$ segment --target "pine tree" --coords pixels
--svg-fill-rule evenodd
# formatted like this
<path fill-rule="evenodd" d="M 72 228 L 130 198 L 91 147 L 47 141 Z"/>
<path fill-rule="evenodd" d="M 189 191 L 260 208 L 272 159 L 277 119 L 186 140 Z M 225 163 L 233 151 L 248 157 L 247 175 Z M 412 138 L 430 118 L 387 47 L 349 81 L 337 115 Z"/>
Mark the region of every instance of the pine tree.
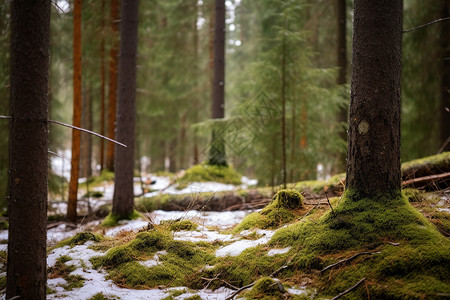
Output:
<path fill-rule="evenodd" d="M 357 192 L 360 197 L 391 193 L 401 190 L 400 152 L 400 99 L 402 28 L 402 1 L 384 1 L 356 0 L 354 10 L 353 54 L 352 59 L 352 82 L 349 124 L 349 136 L 348 147 L 346 188 Z"/>
<path fill-rule="evenodd" d="M 50 5 L 50 0 L 32 1 L 16 0 L 11 3 L 11 95 L 10 154 L 9 185 L 10 189 L 9 210 L 9 233 L 7 267 L 7 280 L 6 299 L 46 299 L 46 240 L 47 206 L 48 144 L 48 101 L 49 63 Z"/>
<path fill-rule="evenodd" d="M 137 54 L 138 30 L 138 0 L 122 0 L 121 13 L 119 75 L 119 87 L 117 121 L 117 139 L 126 144 L 127 148 L 116 146 L 115 157 L 115 169 L 120 171 L 115 173 L 115 183 L 112 213 L 121 219 L 129 217 L 133 213 L 134 199 L 134 190 L 133 186 L 134 168 L 135 118 L 136 76 Z"/>

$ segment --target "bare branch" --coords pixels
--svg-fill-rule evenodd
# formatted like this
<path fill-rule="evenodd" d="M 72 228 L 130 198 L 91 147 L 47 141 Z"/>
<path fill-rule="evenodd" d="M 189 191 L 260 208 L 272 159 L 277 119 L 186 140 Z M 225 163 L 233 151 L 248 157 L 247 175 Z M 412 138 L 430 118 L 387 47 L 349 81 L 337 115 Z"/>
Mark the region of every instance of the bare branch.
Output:
<path fill-rule="evenodd" d="M 450 19 L 450 17 L 445 17 L 447 18 L 441 18 L 430 22 L 413 28 L 401 31 L 403 32 L 401 33 L 405 33 L 413 31 L 417 29 L 419 29 L 433 24 L 439 22 L 443 21 L 448 20 Z"/>
<path fill-rule="evenodd" d="M 343 296 L 359 286 L 361 283 L 365 281 L 365 278 L 362 278 L 361 280 L 356 283 L 356 284 L 345 291 L 336 296 L 331 299 L 331 300 L 335 300 Z"/>
<path fill-rule="evenodd" d="M 0 115 L 0 119 L 10 119 L 13 117 L 9 116 L 6 116 Z"/>
<path fill-rule="evenodd" d="M 48 120 L 49 123 L 52 123 L 64 126 L 70 128 L 74 129 L 91 134 L 107 140 L 117 144 L 126 148 L 128 147 L 126 145 L 114 140 L 99 134 L 92 131 L 81 128 L 71 125 L 57 121 L 53 120 Z"/>

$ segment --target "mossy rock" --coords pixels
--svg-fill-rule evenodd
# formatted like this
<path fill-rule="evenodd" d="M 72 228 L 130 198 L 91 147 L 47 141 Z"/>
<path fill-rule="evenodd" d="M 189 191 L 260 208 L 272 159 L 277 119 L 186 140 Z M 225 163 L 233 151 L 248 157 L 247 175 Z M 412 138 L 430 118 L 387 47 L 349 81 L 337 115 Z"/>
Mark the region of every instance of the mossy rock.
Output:
<path fill-rule="evenodd" d="M 58 243 L 57 246 L 58 247 L 66 246 L 67 245 L 72 247 L 77 245 L 81 245 L 88 241 L 90 241 L 99 242 L 103 240 L 103 236 L 90 232 L 81 232 L 79 233 L 78 233 L 74 236 Z"/>
<path fill-rule="evenodd" d="M 238 232 L 256 227 L 261 229 L 276 228 L 282 225 L 290 222 L 304 213 L 303 209 L 303 197 L 297 190 L 291 189 L 279 190 L 273 197 L 271 202 L 259 212 L 252 213 L 245 217 L 235 229 L 234 232 Z"/>

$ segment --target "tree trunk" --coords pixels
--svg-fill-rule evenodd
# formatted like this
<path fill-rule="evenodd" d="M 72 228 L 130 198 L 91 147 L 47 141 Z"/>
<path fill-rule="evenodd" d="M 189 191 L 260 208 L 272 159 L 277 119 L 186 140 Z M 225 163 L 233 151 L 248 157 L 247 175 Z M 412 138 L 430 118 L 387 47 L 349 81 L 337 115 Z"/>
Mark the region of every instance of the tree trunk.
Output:
<path fill-rule="evenodd" d="M 6 299 L 46 299 L 46 240 L 47 204 L 48 148 L 48 100 L 49 64 L 50 0 L 31 1 L 15 0 L 11 3 L 11 71 L 10 76 L 11 86 L 10 111 L 12 117 L 10 121 L 10 157 L 9 180 L 10 195 L 9 204 L 9 232 L 7 266 L 7 284 Z"/>
<path fill-rule="evenodd" d="M 108 138 L 115 139 L 116 112 L 117 86 L 117 76 L 118 54 L 118 45 L 119 21 L 119 0 L 111 0 L 111 23 L 112 39 L 112 43 L 110 51 L 109 72 L 109 92 L 108 115 Z M 115 145 L 110 142 L 107 145 L 106 166 L 107 170 L 114 171 L 114 165 Z"/>
<path fill-rule="evenodd" d="M 355 190 L 362 197 L 388 193 L 400 190 L 401 186 L 400 155 L 400 102 L 401 92 L 400 87 L 401 65 L 402 19 L 402 1 L 396 1 L 384 0 L 380 1 L 362 0 L 354 0 L 354 21 L 351 95 L 348 142 L 347 171 L 347 189 Z"/>
<path fill-rule="evenodd" d="M 92 176 L 92 136 L 89 134 L 81 134 L 81 154 L 80 177 L 87 178 Z M 82 115 L 81 120 L 82 128 L 92 131 L 92 104 L 90 92 L 90 88 L 88 88 L 83 92 L 82 111 Z"/>
<path fill-rule="evenodd" d="M 442 61 L 441 90 L 441 101 L 440 110 L 441 118 L 440 122 L 441 126 L 440 130 L 441 142 L 442 145 L 440 151 L 450 151 L 450 33 L 448 20 L 441 23 L 441 50 L 442 52 L 441 57 Z M 442 14 L 441 18 L 448 18 L 450 15 L 450 5 L 448 0 L 442 0 Z"/>
<path fill-rule="evenodd" d="M 82 0 L 74 0 L 73 22 L 74 26 L 73 41 L 73 119 L 73 126 L 81 127 L 82 96 L 81 65 L 81 10 Z M 78 184 L 80 164 L 80 131 L 76 130 L 72 130 L 72 146 L 71 169 L 67 214 L 67 219 L 72 222 L 76 222 L 77 218 L 77 202 Z"/>
<path fill-rule="evenodd" d="M 117 120 L 117 139 L 128 146 L 127 148 L 116 146 L 115 168 L 120 171 L 115 173 L 115 185 L 112 212 L 120 218 L 128 218 L 133 211 L 134 203 L 133 176 L 134 178 L 134 155 L 135 133 L 135 122 L 136 114 L 135 109 L 136 87 L 137 44 L 138 38 L 138 0 L 122 0 L 121 10 L 122 14 L 121 25 L 119 72 L 119 98 Z"/>
<path fill-rule="evenodd" d="M 105 58 L 105 37 L 104 33 L 105 27 L 104 15 L 105 7 L 105 0 L 102 0 L 101 3 L 101 34 L 100 59 L 101 57 L 101 81 L 100 85 L 101 93 L 100 118 L 100 134 L 104 136 L 105 134 Z M 104 166 L 104 143 L 105 145 L 104 139 L 99 139 L 100 145 L 100 159 L 99 157 L 100 170 L 103 170 Z"/>
<path fill-rule="evenodd" d="M 215 7 L 214 52 L 214 71 L 212 93 L 213 93 L 212 106 L 212 118 L 217 119 L 224 118 L 224 107 L 225 63 L 225 0 L 215 0 Z M 223 138 L 217 129 L 213 127 L 212 139 L 210 153 L 209 164 L 225 166 L 227 165 L 225 154 L 225 147 Z"/>
<path fill-rule="evenodd" d="M 347 33 L 346 28 L 346 0 L 337 0 L 336 3 L 337 29 L 337 65 L 339 69 L 338 73 L 337 82 L 335 82 L 339 85 L 345 85 L 347 82 L 347 56 L 346 37 Z M 346 154 L 343 152 L 338 154 L 335 173 L 345 172 L 345 164 Z M 348 112 L 347 106 L 341 107 L 338 113 L 338 122 L 341 124 L 347 124 Z M 347 141 L 347 131 L 343 128 L 339 131 L 339 135 L 342 140 Z"/>
<path fill-rule="evenodd" d="M 281 125 L 281 131 L 282 153 L 282 180 L 283 188 L 286 189 L 287 185 L 287 181 L 286 158 L 286 95 L 285 97 L 286 89 L 286 38 L 283 33 L 282 47 L 281 60 L 281 104 L 282 108 Z M 285 27 L 284 30 L 287 30 L 285 23 Z"/>

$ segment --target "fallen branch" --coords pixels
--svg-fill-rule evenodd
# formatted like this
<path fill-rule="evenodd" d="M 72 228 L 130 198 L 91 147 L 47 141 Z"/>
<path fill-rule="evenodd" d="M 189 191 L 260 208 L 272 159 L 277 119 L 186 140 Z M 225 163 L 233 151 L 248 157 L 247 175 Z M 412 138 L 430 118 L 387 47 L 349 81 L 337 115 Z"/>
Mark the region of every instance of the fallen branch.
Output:
<path fill-rule="evenodd" d="M 428 185 L 430 183 L 434 183 L 437 181 L 443 180 L 450 179 L 450 172 L 446 172 L 441 174 L 433 175 L 426 176 L 403 181 L 402 184 L 403 186 L 407 186 L 413 184 L 424 183 Z"/>
<path fill-rule="evenodd" d="M 234 292 L 230 296 L 225 299 L 227 300 L 231 300 L 242 291 L 249 288 L 253 287 L 256 283 L 256 281 L 248 285 L 244 286 L 240 288 Z M 288 267 L 288 266 L 294 257 L 293 255 L 285 264 L 278 269 L 273 272 L 269 277 L 273 278 L 276 274 Z"/>
<path fill-rule="evenodd" d="M 365 281 L 365 278 L 362 278 L 361 280 L 356 283 L 356 284 L 345 291 L 336 296 L 331 299 L 331 300 L 335 300 L 343 296 L 348 293 L 354 289 L 356 289 L 361 283 Z"/>
<path fill-rule="evenodd" d="M 441 18 L 430 22 L 413 28 L 401 31 L 403 32 L 401 33 L 405 33 L 413 31 L 417 29 L 419 29 L 433 24 L 439 22 L 444 21 L 450 19 L 450 17 L 445 17 L 447 18 Z"/>
<path fill-rule="evenodd" d="M 368 254 L 377 254 L 382 252 L 360 252 L 348 258 L 344 259 L 341 260 L 337 262 L 326 267 L 320 271 L 321 273 L 326 271 L 337 266 L 352 260 L 361 255 Z"/>

